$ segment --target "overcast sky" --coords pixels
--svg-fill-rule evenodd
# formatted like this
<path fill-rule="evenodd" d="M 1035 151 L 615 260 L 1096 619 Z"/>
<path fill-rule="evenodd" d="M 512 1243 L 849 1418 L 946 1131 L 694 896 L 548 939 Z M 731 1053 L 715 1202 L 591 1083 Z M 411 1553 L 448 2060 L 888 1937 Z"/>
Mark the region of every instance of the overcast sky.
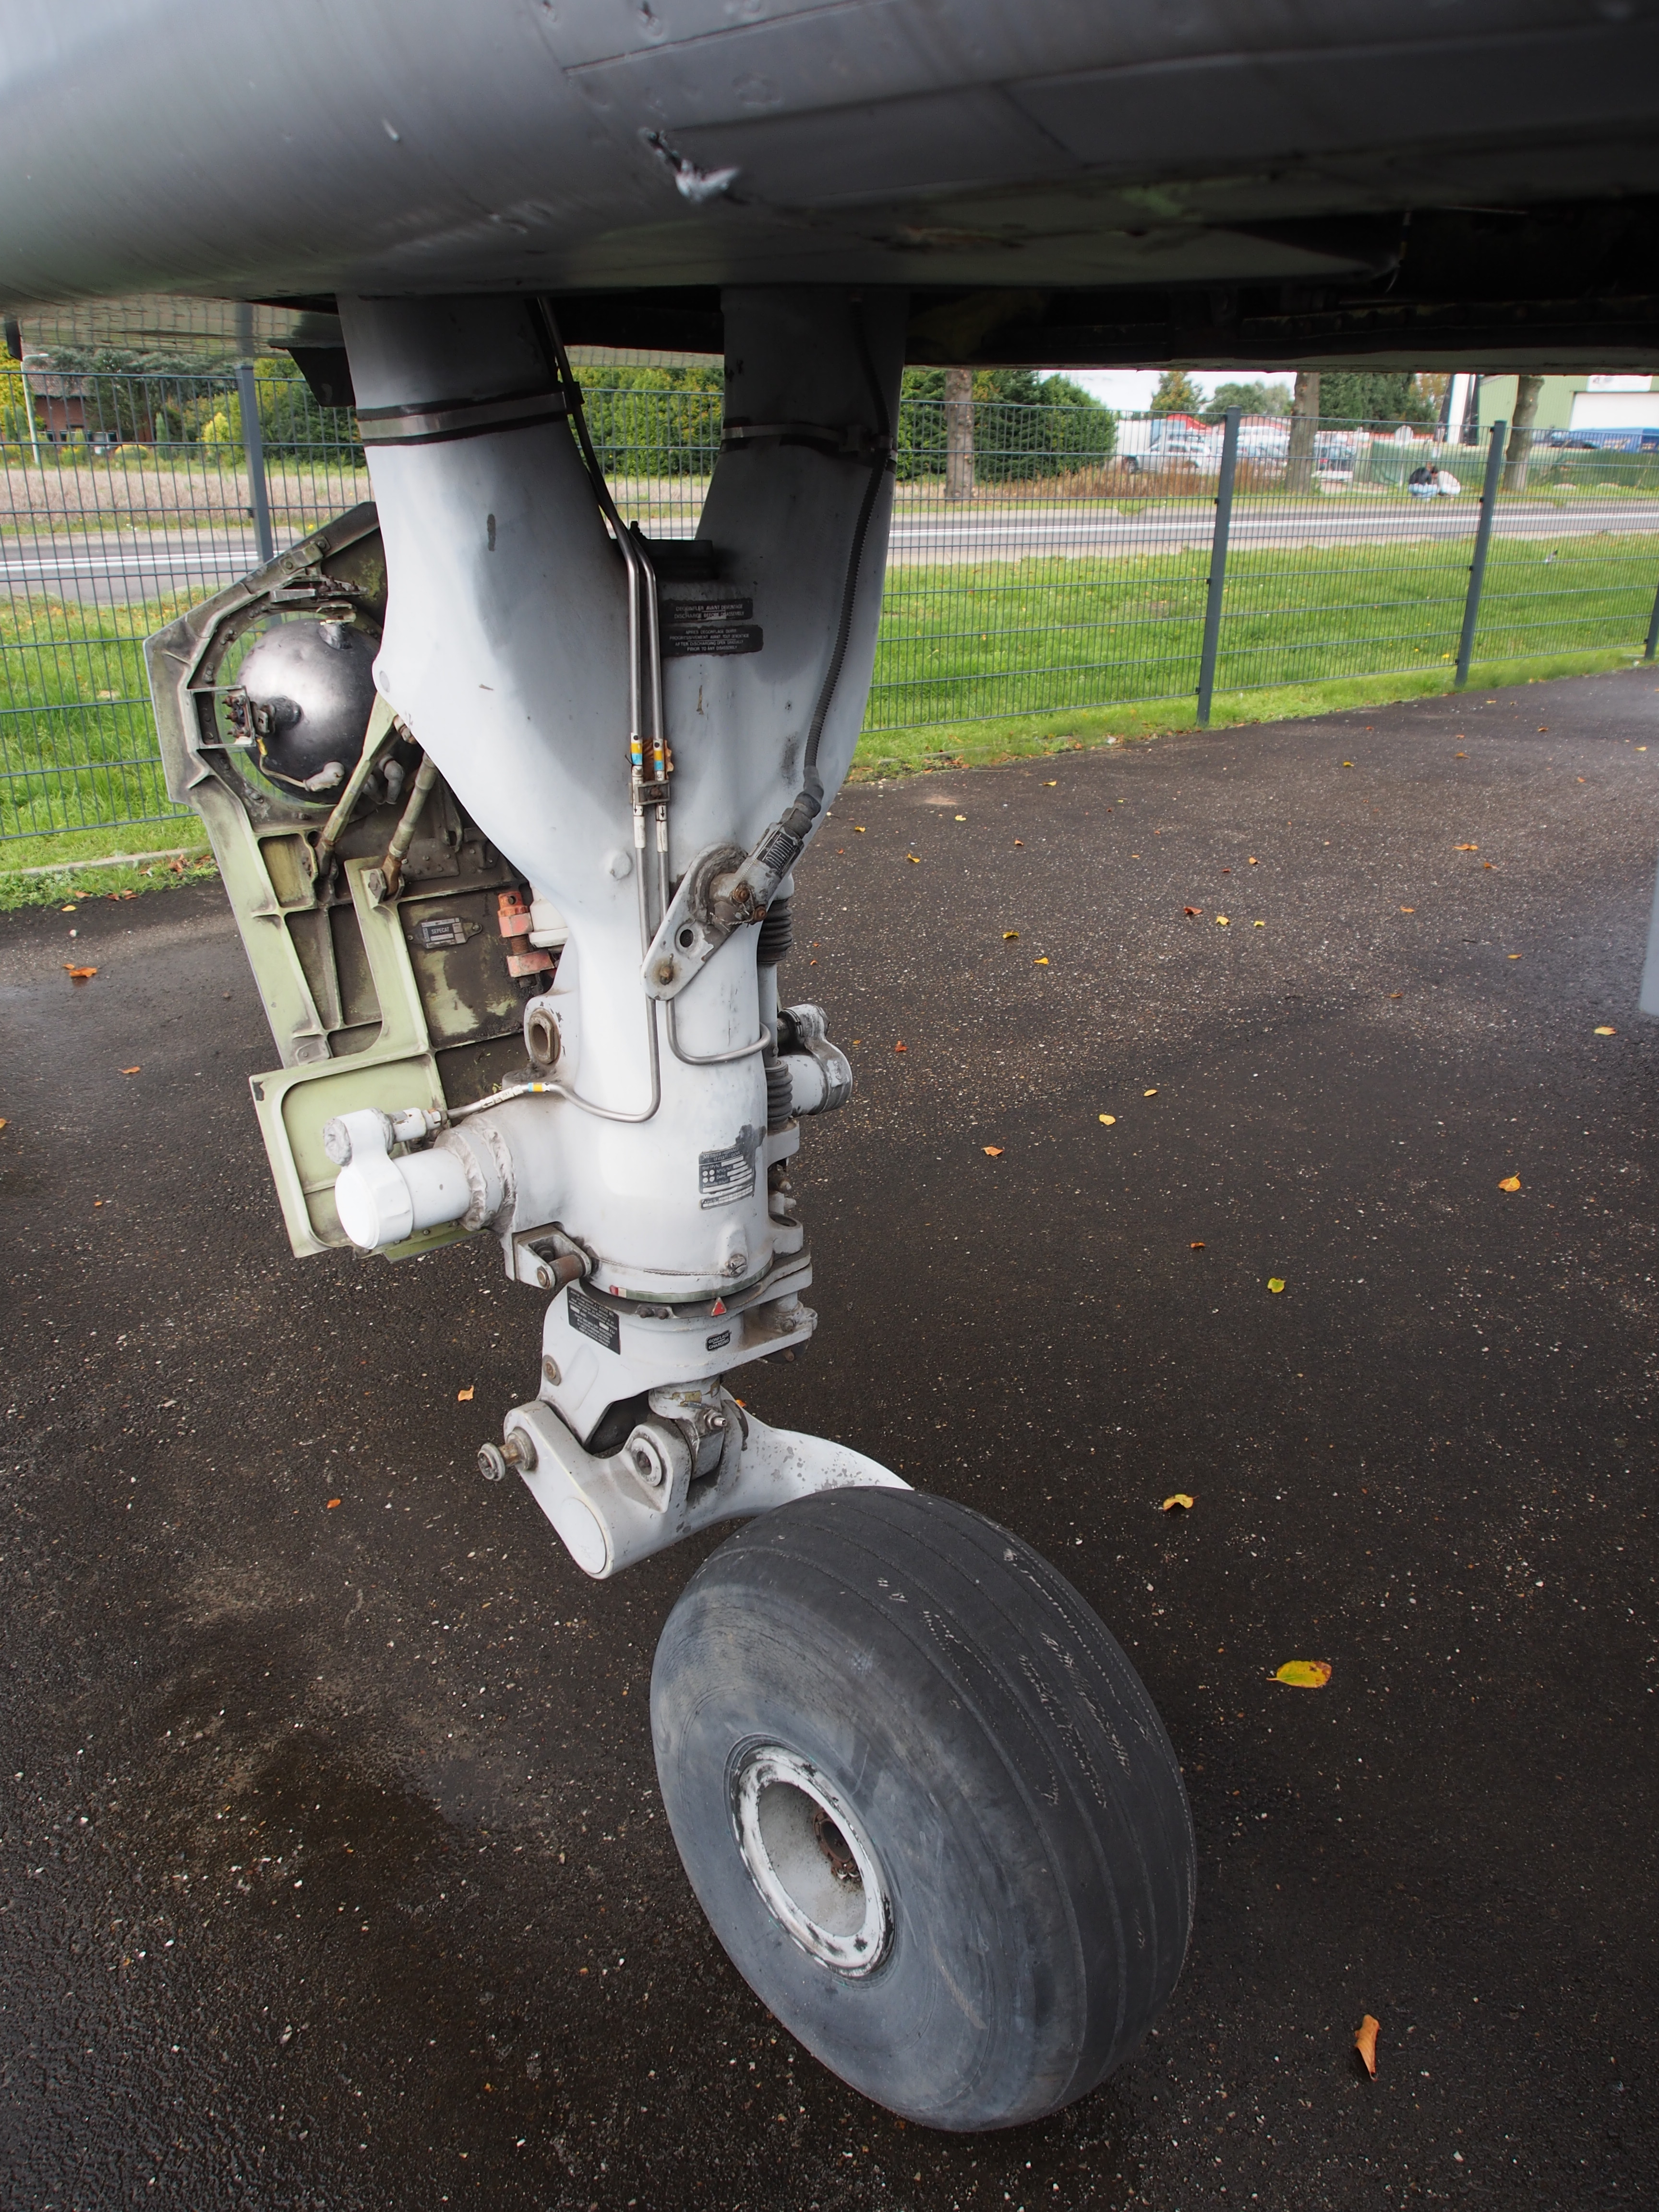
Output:
<path fill-rule="evenodd" d="M 1161 372 L 1152 370 L 1115 369 L 1111 370 L 1064 370 L 1072 380 L 1116 410 L 1130 412 L 1149 409 Z M 1287 390 L 1293 386 L 1294 376 L 1269 371 L 1234 370 L 1224 372 L 1194 372 L 1194 380 L 1206 398 L 1222 381 L 1251 381 L 1259 374 L 1263 380 L 1282 382 Z"/>

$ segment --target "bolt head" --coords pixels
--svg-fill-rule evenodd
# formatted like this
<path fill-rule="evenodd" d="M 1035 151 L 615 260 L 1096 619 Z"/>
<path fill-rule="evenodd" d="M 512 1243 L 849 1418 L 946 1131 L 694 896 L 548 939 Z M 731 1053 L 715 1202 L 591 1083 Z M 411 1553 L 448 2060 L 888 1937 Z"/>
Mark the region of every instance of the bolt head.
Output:
<path fill-rule="evenodd" d="M 655 973 L 655 979 L 660 985 L 665 985 L 674 981 L 675 967 L 672 960 L 665 960 L 659 963 Z"/>
<path fill-rule="evenodd" d="M 501 1448 L 491 1442 L 481 1447 L 477 1455 L 478 1471 L 484 1480 L 494 1481 L 502 1480 L 508 1471 L 508 1463 Z"/>
<path fill-rule="evenodd" d="M 635 1445 L 631 1456 L 635 1471 L 643 1484 L 653 1490 L 662 1486 L 665 1470 L 659 1456 L 643 1443 Z"/>

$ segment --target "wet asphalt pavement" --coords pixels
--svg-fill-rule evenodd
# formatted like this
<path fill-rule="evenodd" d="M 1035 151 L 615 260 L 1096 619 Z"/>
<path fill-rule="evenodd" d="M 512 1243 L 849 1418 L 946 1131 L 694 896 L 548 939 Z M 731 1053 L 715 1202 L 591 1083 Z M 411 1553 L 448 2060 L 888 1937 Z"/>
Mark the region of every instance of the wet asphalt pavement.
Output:
<path fill-rule="evenodd" d="M 816 1346 L 736 1385 L 768 1419 L 836 1435 L 1012 1525 L 1064 1565 L 1135 1657 L 1184 1759 L 1200 1850 L 1200 1912 L 1185 1975 L 1158 2033 L 1115 2081 L 1048 2123 L 992 2139 L 904 2129 L 817 2069 L 739 1983 L 693 1905 L 654 1798 L 646 1698 L 654 1638 L 695 1559 L 671 1553 L 601 1588 L 576 1571 L 521 1488 L 479 1481 L 473 1452 L 533 1382 L 538 1307 L 483 1239 L 411 1264 L 289 1256 L 246 1087 L 275 1057 L 217 889 L 0 920 L 0 1184 L 9 1276 L 0 1563 L 0 2203 L 35 2209 L 795 2208 L 1392 2208 L 1415 2202 L 1571 2209 L 1650 2200 L 1654 2185 L 1654 1643 L 1655 1031 L 1634 1005 L 1659 836 L 1659 676 L 1647 670 L 858 789 L 841 799 L 803 878 L 787 997 L 823 999 L 859 1074 L 852 1107 L 806 1130 L 798 1182 L 817 1267 Z M 1318 1692 L 1273 1680 L 1291 1657 L 1331 1663 Z M 1364 2013 L 1381 2021 L 1374 2081 L 1351 2049 Z"/>

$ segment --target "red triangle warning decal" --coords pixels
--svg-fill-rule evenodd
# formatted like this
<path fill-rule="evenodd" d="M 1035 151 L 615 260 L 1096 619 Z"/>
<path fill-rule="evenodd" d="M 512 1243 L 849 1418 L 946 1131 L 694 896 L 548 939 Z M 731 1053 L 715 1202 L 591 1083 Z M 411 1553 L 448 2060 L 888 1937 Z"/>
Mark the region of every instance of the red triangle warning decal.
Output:
<path fill-rule="evenodd" d="M 717 1297 L 711 1310 L 711 1316 L 723 1316 L 727 1310 L 722 1299 Z"/>

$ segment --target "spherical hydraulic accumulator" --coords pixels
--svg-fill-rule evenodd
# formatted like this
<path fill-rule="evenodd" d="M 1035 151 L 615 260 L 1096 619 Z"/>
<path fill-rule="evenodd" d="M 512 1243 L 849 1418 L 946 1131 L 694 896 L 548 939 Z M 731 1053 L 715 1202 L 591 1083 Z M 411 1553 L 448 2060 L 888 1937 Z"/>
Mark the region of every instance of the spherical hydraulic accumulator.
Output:
<path fill-rule="evenodd" d="M 230 710 L 254 746 L 260 769 L 280 783 L 325 799 L 344 781 L 362 751 L 375 690 L 373 669 L 377 641 L 355 625 L 349 614 L 344 620 L 290 619 L 272 623 L 243 656 L 237 670 Z"/>
<path fill-rule="evenodd" d="M 1034 2119 L 1087 2093 L 1132 2052 L 1175 1986 L 1192 1923 L 1195 1849 L 1176 1759 L 1154 1707 L 1125 1656 L 1083 1598 L 1030 1547 L 965 1507 L 919 1492 L 860 1489 L 823 1493 L 763 1515 L 712 1556 L 688 1586 L 665 1625 L 653 1672 L 652 1719 L 664 1803 L 694 1890 L 738 1968 L 787 2028 L 853 2087 L 912 2120 L 956 2131 L 1004 2127 Z"/>

